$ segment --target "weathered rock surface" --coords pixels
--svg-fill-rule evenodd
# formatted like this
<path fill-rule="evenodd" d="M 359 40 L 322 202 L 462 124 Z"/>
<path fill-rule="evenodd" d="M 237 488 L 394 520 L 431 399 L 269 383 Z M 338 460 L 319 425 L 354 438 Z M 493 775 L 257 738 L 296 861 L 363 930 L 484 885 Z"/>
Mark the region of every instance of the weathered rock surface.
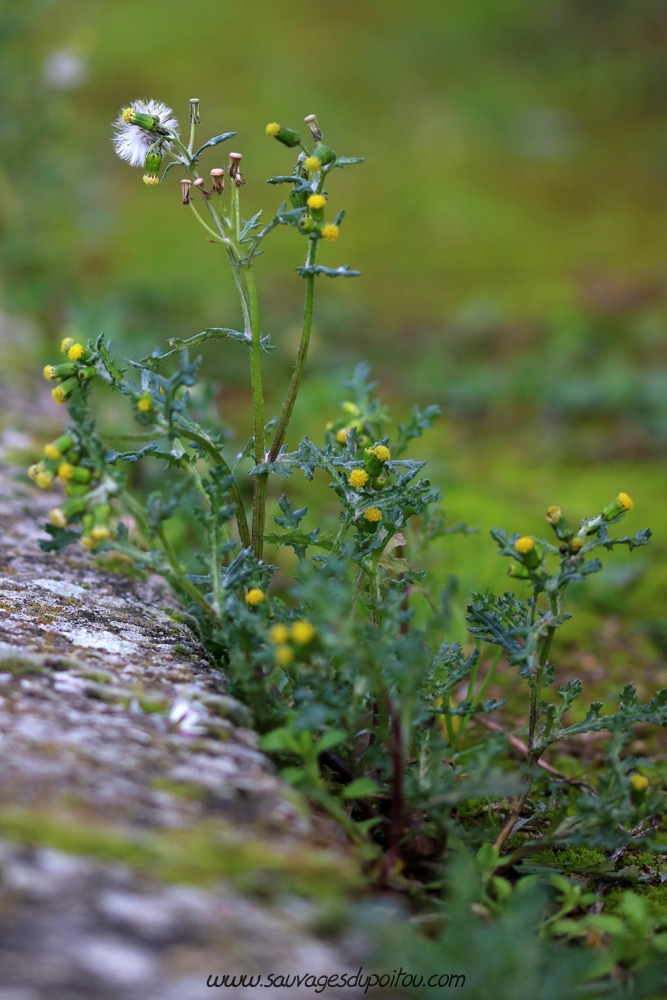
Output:
<path fill-rule="evenodd" d="M 58 555 L 44 554 L 38 546 L 46 513 L 55 499 L 17 481 L 7 469 L 0 478 L 0 1000 L 72 1000 L 85 997 L 115 1000 L 194 1000 L 209 995 L 208 975 L 290 973 L 320 975 L 346 972 L 370 960 L 338 932 L 337 944 L 324 944 L 311 929 L 314 919 L 322 920 L 322 895 L 356 878 L 345 842 L 304 811 L 261 752 L 241 706 L 226 695 L 224 675 L 210 664 L 189 628 L 178 619 L 175 602 L 162 580 L 136 582 L 109 571 L 75 548 Z M 312 988 L 225 988 L 225 997 L 313 996 Z M 326 990 L 318 996 L 353 997 L 357 990 Z"/>

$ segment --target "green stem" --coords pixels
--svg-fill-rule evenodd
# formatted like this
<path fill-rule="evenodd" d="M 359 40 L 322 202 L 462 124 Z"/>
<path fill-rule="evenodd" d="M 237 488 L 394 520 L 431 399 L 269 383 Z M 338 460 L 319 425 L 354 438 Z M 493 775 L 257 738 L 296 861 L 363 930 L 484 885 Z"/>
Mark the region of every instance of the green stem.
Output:
<path fill-rule="evenodd" d="M 207 616 L 213 623 L 217 623 L 218 617 L 214 609 L 209 603 L 198 588 L 188 580 L 184 570 L 170 542 L 167 537 L 162 524 L 158 530 L 158 535 L 162 543 L 164 550 L 173 572 L 177 579 L 180 587 L 197 603 Z"/>
<path fill-rule="evenodd" d="M 537 736 L 539 708 L 539 698 L 543 685 L 544 672 L 550 648 L 556 629 L 556 625 L 548 625 L 538 650 L 538 662 L 531 690 L 528 743 L 528 764 L 529 768 L 533 767 L 539 758 L 540 752 Z M 557 617 L 559 613 L 559 597 L 558 594 L 551 596 L 550 605 L 551 616 Z"/>
<path fill-rule="evenodd" d="M 251 349 L 250 360 L 253 418 L 254 444 L 254 459 L 257 466 L 266 460 L 265 450 L 264 406 L 261 364 L 261 354 L 258 298 L 254 278 L 249 265 L 244 272 L 250 307 L 251 335 Z M 256 474 L 254 484 L 252 530 L 252 541 L 255 554 L 258 559 L 262 558 L 263 550 L 264 528 L 268 482 L 268 472 Z"/>
<path fill-rule="evenodd" d="M 230 488 L 230 494 L 234 503 L 237 523 L 240 538 L 244 548 L 249 547 L 251 543 L 243 501 L 237 483 L 233 478 L 230 468 L 221 453 L 211 443 L 205 435 L 198 432 L 189 422 L 179 421 L 185 436 L 201 445 L 204 450 L 220 465 L 226 476 L 232 477 Z"/>
<path fill-rule="evenodd" d="M 537 657 L 538 661 L 530 691 L 530 706 L 527 762 L 528 778 L 523 792 L 514 799 L 511 812 L 495 842 L 494 846 L 500 851 L 509 837 L 528 797 L 533 783 L 532 772 L 540 758 L 543 749 L 537 739 L 539 716 L 539 697 L 543 686 L 545 669 L 549 651 L 557 625 L 548 625 L 544 636 L 539 646 Z M 560 612 L 560 595 L 556 593 L 550 597 L 550 609 L 552 617 L 557 617 Z M 534 594 L 533 609 L 533 622 L 536 617 L 537 594 Z"/>
<path fill-rule="evenodd" d="M 311 273 L 306 275 L 305 280 L 306 284 L 304 310 L 301 338 L 295 366 L 274 439 L 268 457 L 269 462 L 275 462 L 278 456 L 284 440 L 298 392 L 306 361 L 312 325 L 315 275 Z M 306 260 L 306 267 L 312 267 L 315 262 L 317 250 L 317 240 L 310 238 Z"/>
<path fill-rule="evenodd" d="M 221 234 L 217 233 L 206 223 L 197 210 L 192 200 L 189 201 L 189 206 L 195 217 L 200 224 L 213 239 L 216 242 L 226 242 Z"/>
<path fill-rule="evenodd" d="M 503 651 L 502 647 L 499 647 L 489 670 L 472 702 L 473 706 L 476 707 L 480 704 L 489 685 L 494 676 Z M 463 717 L 456 733 L 454 751 L 458 750 L 458 746 L 462 733 L 472 717 L 472 713 Z M 471 673 L 471 683 L 469 683 L 467 698 L 469 701 L 477 674 L 477 664 L 474 673 L 474 678 Z"/>

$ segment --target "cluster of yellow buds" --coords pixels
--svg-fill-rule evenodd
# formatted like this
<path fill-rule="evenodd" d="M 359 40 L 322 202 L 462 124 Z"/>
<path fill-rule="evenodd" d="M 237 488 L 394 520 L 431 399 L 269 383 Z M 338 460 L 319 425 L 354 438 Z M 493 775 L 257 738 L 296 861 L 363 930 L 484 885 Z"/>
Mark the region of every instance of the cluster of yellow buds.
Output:
<path fill-rule="evenodd" d="M 266 134 L 290 148 L 301 147 L 305 151 L 300 156 L 298 177 L 309 180 L 318 190 L 306 197 L 305 192 L 295 192 L 291 202 L 297 207 L 308 207 L 308 212 L 303 215 L 299 222 L 298 227 L 303 234 L 335 242 L 339 234 L 339 225 L 335 222 L 325 222 L 324 210 L 327 202 L 326 196 L 321 193 L 321 173 L 335 163 L 336 155 L 332 149 L 321 141 L 322 134 L 315 115 L 309 115 L 304 119 L 316 143 L 313 153 L 307 156 L 299 132 L 275 122 L 269 123 L 266 127 Z"/>
<path fill-rule="evenodd" d="M 313 193 L 307 197 L 306 202 L 309 211 L 302 216 L 298 225 L 299 231 L 306 235 L 313 234 L 328 241 L 335 241 L 339 234 L 339 228 L 336 223 L 324 221 L 324 210 L 327 203 L 326 197 L 319 193 Z"/>
<path fill-rule="evenodd" d="M 316 637 L 316 630 L 310 622 L 302 619 L 294 622 L 291 626 L 281 623 L 274 625 L 271 629 L 269 635 L 270 640 L 274 646 L 274 652 L 276 663 L 282 667 L 289 667 L 296 658 L 310 652 L 313 643 Z"/>
<path fill-rule="evenodd" d="M 52 389 L 51 393 L 55 402 L 61 405 L 67 402 L 79 380 L 88 380 L 96 375 L 95 368 L 86 364 L 92 354 L 88 349 L 70 337 L 66 337 L 61 344 L 61 352 L 67 356 L 68 361 L 57 365 L 46 365 L 43 370 L 43 375 L 47 381 L 59 381 L 57 385 Z"/>
<path fill-rule="evenodd" d="M 93 549 L 98 543 L 111 537 L 111 509 L 108 503 L 95 502 L 91 491 L 99 484 L 99 474 L 80 462 L 81 456 L 79 447 L 70 434 L 64 434 L 44 446 L 44 459 L 28 468 L 29 477 L 41 488 L 50 488 L 57 478 L 62 482 L 68 500 L 60 507 L 54 508 L 49 514 L 49 522 L 56 527 L 64 528 L 72 522 L 81 519 L 83 527 L 81 539 L 83 545 Z"/>

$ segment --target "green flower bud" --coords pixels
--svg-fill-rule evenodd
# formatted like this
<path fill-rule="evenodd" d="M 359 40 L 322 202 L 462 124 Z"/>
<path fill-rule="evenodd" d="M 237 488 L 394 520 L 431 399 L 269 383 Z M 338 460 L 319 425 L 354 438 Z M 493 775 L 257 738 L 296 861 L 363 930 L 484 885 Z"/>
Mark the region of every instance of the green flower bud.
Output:
<path fill-rule="evenodd" d="M 384 464 L 390 457 L 390 450 L 384 445 L 378 445 L 374 447 L 365 449 L 364 464 L 366 469 L 371 477 L 377 477 L 383 472 Z"/>
<path fill-rule="evenodd" d="M 149 185 L 154 185 L 159 183 L 159 173 L 163 158 L 160 151 L 153 149 L 148 152 L 145 162 L 145 173 L 143 177 L 143 182 Z"/>
<path fill-rule="evenodd" d="M 160 120 L 158 116 L 137 111 L 128 106 L 122 113 L 122 117 L 125 123 L 138 126 L 148 131 L 156 131 L 160 125 Z"/>
<path fill-rule="evenodd" d="M 298 223 L 298 230 L 304 234 L 310 235 L 314 231 L 316 227 L 314 222 L 310 215 L 304 214 Z"/>
<path fill-rule="evenodd" d="M 73 439 L 68 435 L 63 435 L 46 445 L 44 450 L 45 458 L 53 460 L 58 460 L 73 446 Z"/>
<path fill-rule="evenodd" d="M 84 497 L 89 492 L 90 484 L 85 484 L 72 482 L 68 482 L 65 487 L 65 492 L 68 497 Z"/>
<path fill-rule="evenodd" d="M 308 190 L 299 190 L 293 189 L 290 193 L 290 202 L 294 208 L 301 208 L 306 207 L 308 196 Z"/>
<path fill-rule="evenodd" d="M 86 501 L 80 497 L 75 497 L 68 500 L 62 509 L 63 512 L 68 521 L 71 520 L 84 512 L 86 508 Z"/>
<path fill-rule="evenodd" d="M 601 515 L 604 521 L 610 521 L 633 509 L 634 504 L 631 498 L 625 493 L 619 493 L 618 497 L 601 511 Z"/>
<path fill-rule="evenodd" d="M 313 152 L 313 156 L 319 160 L 322 166 L 333 163 L 336 158 L 335 152 L 329 147 L 323 143 L 319 143 Z"/>
<path fill-rule="evenodd" d="M 289 148 L 293 148 L 301 144 L 300 135 L 296 130 L 283 127 L 279 123 L 269 123 L 266 127 L 266 134 L 271 137 L 275 138 Z"/>
<path fill-rule="evenodd" d="M 546 514 L 546 518 L 552 527 L 557 537 L 561 541 L 569 542 L 575 533 L 567 521 L 564 517 L 559 506 L 553 506 L 548 508 Z"/>

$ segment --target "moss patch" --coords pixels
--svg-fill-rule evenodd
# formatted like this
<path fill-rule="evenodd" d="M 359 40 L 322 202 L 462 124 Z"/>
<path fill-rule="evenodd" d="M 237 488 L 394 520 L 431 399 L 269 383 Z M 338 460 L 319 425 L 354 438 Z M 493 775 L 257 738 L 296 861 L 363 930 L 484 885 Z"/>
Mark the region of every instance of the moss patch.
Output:
<path fill-rule="evenodd" d="M 318 850 L 302 843 L 288 846 L 278 845 L 213 820 L 206 820 L 189 829 L 160 829 L 140 834 L 129 833 L 103 826 L 78 822 L 37 811 L 9 809 L 0 811 L 0 835 L 19 843 L 52 847 L 69 853 L 92 856 L 107 862 L 122 862 L 168 882 L 210 885 L 221 879 L 229 880 L 239 891 L 267 895 L 289 892 L 310 898 L 335 898 L 362 887 L 360 871 L 353 861 L 333 852 Z"/>
<path fill-rule="evenodd" d="M 44 672 L 42 664 L 35 660 L 18 656 L 11 656 L 0 660 L 0 672 L 10 673 L 16 676 L 38 675 Z"/>

